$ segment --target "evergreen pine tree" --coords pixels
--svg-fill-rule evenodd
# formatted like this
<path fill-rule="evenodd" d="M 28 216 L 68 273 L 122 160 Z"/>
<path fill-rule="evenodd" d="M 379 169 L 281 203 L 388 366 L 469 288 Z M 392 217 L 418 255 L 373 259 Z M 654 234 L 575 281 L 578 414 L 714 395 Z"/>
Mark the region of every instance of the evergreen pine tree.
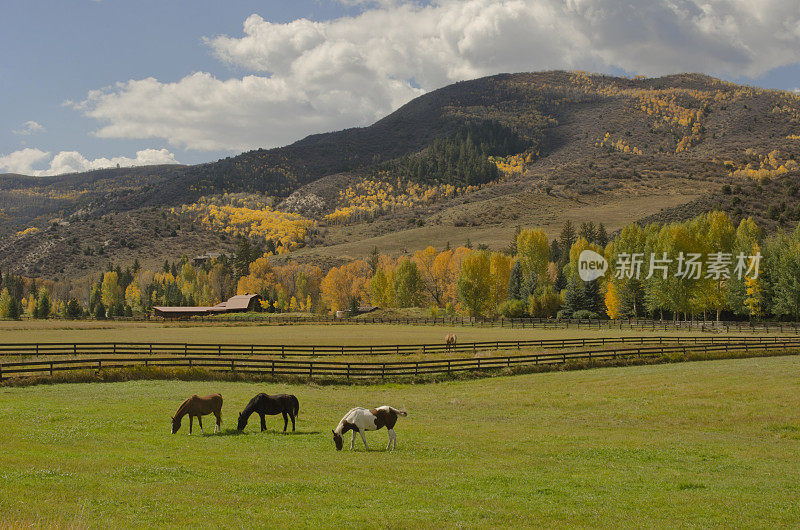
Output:
<path fill-rule="evenodd" d="M 14 320 L 20 320 L 22 313 L 22 305 L 19 299 L 13 296 L 12 295 L 11 302 L 9 305 L 8 318 Z"/>
<path fill-rule="evenodd" d="M 523 282 L 522 275 L 522 268 L 520 263 L 517 259 L 512 267 L 509 275 L 508 298 L 514 300 L 522 300 L 522 286 Z"/>
<path fill-rule="evenodd" d="M 573 274 L 567 282 L 563 309 L 564 313 L 571 317 L 573 313 L 585 308 L 586 302 L 584 295 L 584 289 L 583 282 L 577 274 Z"/>
<path fill-rule="evenodd" d="M 66 309 L 66 314 L 67 318 L 74 319 L 80 318 L 82 311 L 79 303 L 76 299 L 72 298 L 67 304 Z"/>
<path fill-rule="evenodd" d="M 561 247 L 559 243 L 558 239 L 553 239 L 550 246 L 550 261 L 558 264 L 561 260 Z"/>
<path fill-rule="evenodd" d="M 588 282 L 583 282 L 583 305 L 582 309 L 594 312 L 599 314 L 602 310 L 603 299 L 600 292 L 600 288 L 598 280 L 593 280 Z"/>
<path fill-rule="evenodd" d="M 511 256 L 515 256 L 518 252 L 517 247 L 517 241 L 518 237 L 521 232 L 521 225 L 516 225 L 514 232 L 507 251 Z"/>
<path fill-rule="evenodd" d="M 530 296 L 534 296 L 536 294 L 538 285 L 538 279 L 536 274 L 533 270 L 527 275 L 523 279 L 520 295 L 521 294 L 520 300 L 527 301 Z"/>
<path fill-rule="evenodd" d="M 596 233 L 596 244 L 601 247 L 605 248 L 608 243 L 609 239 L 606 229 L 603 223 L 600 223 L 597 228 Z"/>
<path fill-rule="evenodd" d="M 580 229 L 579 236 L 584 238 L 590 243 L 595 243 L 596 239 L 595 227 L 593 222 L 582 222 Z"/>
<path fill-rule="evenodd" d="M 561 251 L 560 261 L 558 263 L 560 269 L 569 261 L 569 256 L 570 250 L 577 239 L 575 230 L 571 222 L 567 219 L 562 229 L 559 238 L 559 244 Z"/>
<path fill-rule="evenodd" d="M 34 317 L 40 319 L 45 319 L 49 317 L 52 309 L 52 304 L 48 292 L 42 288 L 39 293 L 34 311 Z"/>
<path fill-rule="evenodd" d="M 106 318 L 106 309 L 102 302 L 100 302 L 95 306 L 94 317 L 98 320 L 105 320 Z"/>
<path fill-rule="evenodd" d="M 370 267 L 372 274 L 374 275 L 378 268 L 379 260 L 379 250 L 377 246 L 373 246 L 373 247 L 367 260 L 367 262 Z"/>
<path fill-rule="evenodd" d="M 240 236 L 238 241 L 237 248 L 234 259 L 234 268 L 237 280 L 240 278 L 249 274 L 249 266 L 251 262 L 252 252 L 250 240 L 244 236 Z"/>

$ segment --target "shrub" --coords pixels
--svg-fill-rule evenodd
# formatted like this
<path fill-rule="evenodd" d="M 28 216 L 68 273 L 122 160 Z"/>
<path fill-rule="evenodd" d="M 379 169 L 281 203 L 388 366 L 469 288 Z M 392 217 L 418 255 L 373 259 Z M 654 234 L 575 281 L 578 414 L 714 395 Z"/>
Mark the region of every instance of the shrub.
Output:
<path fill-rule="evenodd" d="M 81 318 L 83 314 L 82 308 L 81 308 L 79 303 L 76 299 L 72 298 L 67 304 L 66 309 L 66 314 L 67 318 L 74 319 Z"/>
<path fill-rule="evenodd" d="M 599 315 L 593 311 L 585 310 L 578 310 L 573 313 L 572 318 L 576 319 L 587 320 L 591 320 L 598 319 Z"/>
<path fill-rule="evenodd" d="M 106 318 L 106 309 L 103 303 L 101 302 L 96 305 L 95 309 L 94 316 L 97 320 L 105 320 Z"/>
<path fill-rule="evenodd" d="M 557 319 L 560 320 L 564 320 L 572 318 L 572 313 L 573 312 L 568 309 L 563 309 L 557 312 Z"/>
<path fill-rule="evenodd" d="M 777 205 L 772 204 L 768 207 L 767 211 L 767 215 L 770 219 L 777 220 L 779 216 L 780 212 L 780 210 Z"/>
<path fill-rule="evenodd" d="M 506 300 L 499 305 L 498 310 L 504 317 L 511 318 L 519 318 L 525 316 L 526 305 L 523 301 L 514 299 L 510 300 Z"/>

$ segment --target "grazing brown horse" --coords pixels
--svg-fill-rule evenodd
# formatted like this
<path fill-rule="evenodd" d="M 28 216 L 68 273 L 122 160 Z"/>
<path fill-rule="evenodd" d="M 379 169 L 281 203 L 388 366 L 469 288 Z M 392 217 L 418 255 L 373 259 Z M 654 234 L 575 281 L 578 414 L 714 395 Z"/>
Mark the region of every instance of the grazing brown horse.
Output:
<path fill-rule="evenodd" d="M 450 333 L 446 335 L 445 340 L 446 344 L 446 348 L 448 352 L 455 349 L 457 342 L 457 338 L 455 334 L 454 333 Z"/>
<path fill-rule="evenodd" d="M 202 416 L 210 414 L 214 414 L 216 418 L 215 433 L 219 431 L 221 426 L 221 411 L 223 400 L 221 394 L 213 394 L 203 397 L 193 395 L 181 404 L 172 419 L 172 434 L 177 433 L 181 426 L 182 417 L 188 414 L 190 418 L 189 433 L 191 435 L 193 420 L 196 416 L 202 432 L 203 431 L 202 420 Z"/>

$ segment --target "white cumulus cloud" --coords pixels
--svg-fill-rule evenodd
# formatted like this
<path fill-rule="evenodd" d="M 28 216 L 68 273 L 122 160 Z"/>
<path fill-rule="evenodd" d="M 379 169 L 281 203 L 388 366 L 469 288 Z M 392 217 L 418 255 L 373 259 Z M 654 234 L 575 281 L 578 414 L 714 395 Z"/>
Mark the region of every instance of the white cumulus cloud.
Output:
<path fill-rule="evenodd" d="M 38 132 L 44 132 L 45 128 L 40 124 L 33 120 L 24 122 L 20 128 L 11 132 L 15 133 L 14 134 L 22 136 L 28 136 Z"/>
<path fill-rule="evenodd" d="M 120 157 L 88 159 L 76 151 L 62 151 L 53 156 L 48 152 L 33 148 L 25 148 L 0 157 L 0 172 L 14 173 L 33 176 L 49 176 L 67 173 L 80 172 L 119 166 L 124 167 L 165 164 L 177 164 L 178 162 L 172 153 L 165 149 L 146 149 L 138 151 L 135 157 Z"/>
<path fill-rule="evenodd" d="M 152 78 L 126 81 L 91 93 L 75 107 L 102 123 L 95 135 L 111 138 L 162 138 L 179 147 L 198 150 L 243 149 L 280 145 L 312 133 L 370 123 L 424 92 L 452 82 L 496 73 L 553 69 L 623 70 L 652 75 L 680 72 L 702 72 L 735 76 L 757 76 L 779 66 L 800 63 L 800 13 L 794 0 L 597 0 L 442 0 L 428 5 L 400 2 L 344 1 L 365 6 L 360 15 L 319 22 L 302 19 L 276 24 L 253 14 L 245 20 L 241 36 L 216 36 L 205 41 L 217 58 L 249 74 L 240 78 L 220 79 L 200 71 L 168 84 Z"/>

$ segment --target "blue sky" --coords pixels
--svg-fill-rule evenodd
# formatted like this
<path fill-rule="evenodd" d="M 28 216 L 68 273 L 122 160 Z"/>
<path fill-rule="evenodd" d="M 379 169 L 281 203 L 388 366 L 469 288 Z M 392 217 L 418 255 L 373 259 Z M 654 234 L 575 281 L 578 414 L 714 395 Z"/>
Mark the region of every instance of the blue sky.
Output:
<path fill-rule="evenodd" d="M 107 165 L 171 161 L 198 163 L 252 148 L 282 145 L 312 133 L 371 123 L 421 93 L 458 80 L 496 73 L 557 68 L 656 75 L 686 71 L 699 71 L 740 82 L 789 90 L 800 86 L 800 13 L 795 0 L 760 0 L 745 4 L 734 0 L 641 0 L 633 5 L 623 0 L 508 0 L 442 0 L 429 5 L 396 1 L 331 0 L 277 1 L 138 0 L 0 0 L 0 167 L 0 172 L 53 173 Z"/>

